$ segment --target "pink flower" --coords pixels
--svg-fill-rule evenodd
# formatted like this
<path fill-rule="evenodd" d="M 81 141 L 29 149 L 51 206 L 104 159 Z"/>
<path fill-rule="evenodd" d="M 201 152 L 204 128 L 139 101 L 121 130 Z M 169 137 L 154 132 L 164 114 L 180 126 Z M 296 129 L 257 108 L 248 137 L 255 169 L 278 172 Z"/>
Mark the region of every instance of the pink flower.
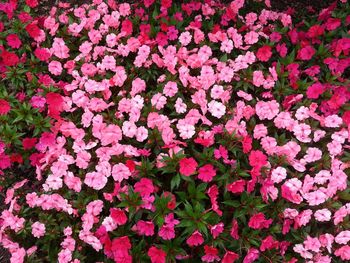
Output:
<path fill-rule="evenodd" d="M 245 35 L 244 40 L 246 43 L 247 44 L 251 45 L 257 43 L 259 38 L 259 34 L 254 31 L 251 31 L 249 32 Z"/>
<path fill-rule="evenodd" d="M 141 193 L 139 194 L 142 196 L 148 196 L 152 194 L 155 190 L 155 188 L 151 179 L 145 178 L 141 178 L 139 182 L 135 183 L 134 188 L 135 192 Z"/>
<path fill-rule="evenodd" d="M 198 165 L 194 158 L 190 157 L 192 158 L 185 158 L 181 159 L 179 163 L 180 167 L 179 171 L 181 175 L 189 176 L 196 172 L 197 167 Z"/>
<path fill-rule="evenodd" d="M 179 121 L 176 126 L 178 130 L 180 133 L 180 137 L 183 139 L 188 139 L 192 138 L 195 133 L 195 129 L 194 125 L 188 124 L 184 122 L 186 121 L 180 120 Z"/>
<path fill-rule="evenodd" d="M 217 118 L 221 118 L 225 114 L 226 110 L 226 106 L 221 103 L 214 100 L 213 99 L 210 103 L 209 101 L 208 108 L 209 112 L 215 117 Z"/>
<path fill-rule="evenodd" d="M 62 73 L 62 66 L 60 62 L 58 61 L 51 61 L 48 66 L 49 71 L 54 75 L 58 76 L 59 75 Z"/>
<path fill-rule="evenodd" d="M 150 257 L 152 263 L 165 263 L 166 261 L 166 253 L 161 249 L 159 249 L 154 246 L 152 246 L 148 251 L 147 255 Z"/>
<path fill-rule="evenodd" d="M 46 229 L 45 230 L 45 225 L 39 222 L 36 222 L 32 224 L 32 232 L 33 236 L 39 238 L 45 235 Z"/>
<path fill-rule="evenodd" d="M 190 237 L 186 240 L 186 242 L 190 247 L 194 246 L 198 246 L 202 244 L 204 241 L 202 234 L 196 230 L 196 231 L 192 233 Z"/>
<path fill-rule="evenodd" d="M 128 167 L 122 163 L 120 163 L 115 165 L 114 165 L 112 169 L 112 176 L 114 180 L 118 182 L 122 182 L 124 179 L 128 179 L 131 175 L 131 173 Z"/>
<path fill-rule="evenodd" d="M 192 39 L 192 35 L 187 31 L 186 32 L 182 32 L 180 35 L 179 39 L 180 43 L 184 46 L 186 46 L 190 43 Z"/>
<path fill-rule="evenodd" d="M 244 263 L 251 263 L 255 261 L 255 260 L 259 258 L 259 250 L 258 250 L 254 248 L 250 248 L 248 251 L 247 255 L 244 257 L 243 262 Z"/>
<path fill-rule="evenodd" d="M 278 168 L 273 169 L 271 173 L 271 180 L 275 183 L 279 183 L 283 181 L 287 176 L 287 172 L 285 168 L 281 167 L 276 167 Z"/>
<path fill-rule="evenodd" d="M 104 188 L 104 187 L 107 183 L 108 180 L 107 177 L 100 173 L 96 172 L 90 172 L 85 175 L 84 183 L 89 186 L 96 190 L 100 190 Z"/>
<path fill-rule="evenodd" d="M 261 121 L 266 119 L 271 120 L 279 113 L 279 103 L 275 100 L 271 100 L 273 101 L 259 101 L 256 105 L 255 107 L 256 113 Z"/>
<path fill-rule="evenodd" d="M 216 174 L 216 170 L 215 170 L 213 165 L 209 164 L 207 164 L 198 169 L 198 174 L 199 172 L 198 177 L 199 179 L 205 182 L 211 182 L 213 178 L 214 178 Z"/>
<path fill-rule="evenodd" d="M 123 124 L 122 128 L 123 134 L 127 137 L 131 138 L 135 136 L 138 130 L 137 127 L 134 122 L 128 121 L 124 121 Z"/>
<path fill-rule="evenodd" d="M 310 250 L 317 253 L 318 252 L 320 251 L 321 244 L 318 239 L 319 238 L 313 238 L 309 236 L 307 236 L 306 240 L 304 242 L 305 249 Z"/>
<path fill-rule="evenodd" d="M 336 243 L 341 244 L 347 244 L 350 239 L 350 231 L 348 230 L 344 230 L 346 231 L 342 231 L 334 238 L 336 239 L 334 239 Z"/>
<path fill-rule="evenodd" d="M 334 254 L 335 255 L 339 257 L 343 260 L 345 261 L 346 260 L 350 260 L 350 246 L 346 245 L 347 246 L 343 246 L 335 251 Z"/>
<path fill-rule="evenodd" d="M 178 90 L 176 82 L 170 81 L 164 86 L 163 92 L 164 94 L 165 95 L 169 97 L 173 97 L 176 94 Z"/>
<path fill-rule="evenodd" d="M 315 217 L 317 221 L 322 222 L 326 222 L 330 220 L 331 218 L 331 213 L 328 209 L 324 208 L 326 209 L 321 209 L 316 211 L 314 214 Z"/>

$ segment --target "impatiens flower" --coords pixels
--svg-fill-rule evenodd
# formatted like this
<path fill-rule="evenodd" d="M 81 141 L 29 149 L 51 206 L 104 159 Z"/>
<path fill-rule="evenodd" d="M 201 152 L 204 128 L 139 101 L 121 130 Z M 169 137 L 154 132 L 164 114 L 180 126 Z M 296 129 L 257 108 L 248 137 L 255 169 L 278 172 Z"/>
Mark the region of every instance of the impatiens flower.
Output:
<path fill-rule="evenodd" d="M 10 111 L 11 107 L 9 102 L 3 99 L 0 99 L 0 115 L 5 115 Z"/>
<path fill-rule="evenodd" d="M 6 40 L 9 46 L 14 49 L 17 49 L 21 47 L 22 43 L 18 36 L 15 34 L 9 34 L 8 36 L 7 34 Z"/>
<path fill-rule="evenodd" d="M 255 107 L 256 113 L 258 116 L 260 120 L 269 119 L 267 120 L 272 120 L 279 112 L 279 105 L 277 101 L 273 100 L 271 101 L 259 101 L 256 105 Z"/>
<path fill-rule="evenodd" d="M 9 67 L 17 65 L 19 62 L 19 58 L 15 53 L 9 52 L 5 50 L 0 53 L 0 55 L 5 66 L 9 66 Z"/>
<path fill-rule="evenodd" d="M 238 258 L 239 260 L 239 255 L 236 253 L 231 251 L 227 251 L 223 257 L 222 259 L 222 263 L 232 263 L 236 261 Z"/>
<path fill-rule="evenodd" d="M 166 254 L 163 250 L 158 248 L 154 246 L 152 246 L 148 251 L 147 255 L 150 257 L 152 263 L 165 263 L 166 261 Z"/>
<path fill-rule="evenodd" d="M 127 221 L 127 216 L 126 216 L 124 211 L 118 208 L 111 208 L 110 211 L 111 216 L 113 220 L 114 220 L 117 225 L 124 225 Z"/>
<path fill-rule="evenodd" d="M 32 227 L 32 233 L 34 237 L 39 238 L 45 235 L 46 230 L 45 225 L 39 222 L 34 222 L 36 223 L 33 223 L 31 227 Z"/>
<path fill-rule="evenodd" d="M 254 215 L 249 219 L 248 226 L 254 229 L 258 229 L 269 228 L 273 220 L 271 219 L 265 219 L 265 215 L 262 213 L 258 213 Z"/>
<path fill-rule="evenodd" d="M 194 158 L 190 157 L 192 158 L 184 158 L 179 161 L 180 168 L 179 170 L 180 174 L 184 175 L 185 176 L 189 176 L 195 173 L 198 165 Z"/>
<path fill-rule="evenodd" d="M 154 226 L 153 222 L 149 221 L 147 221 L 139 220 L 136 225 L 136 229 L 139 235 L 151 236 L 154 235 Z"/>
<path fill-rule="evenodd" d="M 258 250 L 254 248 L 250 248 L 248 251 L 247 255 L 244 257 L 243 262 L 244 263 L 251 263 L 255 261 L 255 260 L 259 258 L 259 250 Z"/>
<path fill-rule="evenodd" d="M 242 193 L 245 189 L 246 181 L 244 180 L 238 180 L 232 183 L 227 186 L 228 191 L 229 191 L 235 194 L 236 193 Z"/>
<path fill-rule="evenodd" d="M 201 233 L 196 230 L 196 231 L 192 233 L 190 237 L 186 240 L 186 242 L 190 247 L 194 246 L 198 246 L 202 244 L 204 241 L 204 239 Z"/>
<path fill-rule="evenodd" d="M 58 61 L 51 61 L 49 64 L 49 70 L 51 74 L 52 72 L 52 74 L 57 76 L 61 74 L 62 72 L 62 66 L 60 62 Z"/>
<path fill-rule="evenodd" d="M 209 112 L 215 117 L 220 118 L 224 115 L 226 111 L 226 107 L 220 102 L 214 101 L 214 100 L 210 102 L 209 101 L 208 108 Z"/>
<path fill-rule="evenodd" d="M 212 246 L 205 245 L 204 247 L 204 251 L 205 255 L 201 258 L 203 262 L 214 262 L 220 260 L 220 257 L 218 255 L 218 249 L 214 248 L 216 247 L 210 247 Z"/>
<path fill-rule="evenodd" d="M 325 90 L 324 85 L 320 84 L 322 83 L 317 82 L 308 87 L 306 94 L 309 99 L 318 99 L 319 96 L 323 94 Z"/>
<path fill-rule="evenodd" d="M 338 256 L 339 257 L 343 260 L 345 261 L 346 260 L 350 260 L 350 246 L 348 245 L 346 245 L 339 248 L 340 249 L 335 250 L 334 255 Z"/>
<path fill-rule="evenodd" d="M 203 181 L 206 182 L 211 182 L 214 177 L 215 177 L 216 173 L 216 171 L 213 165 L 209 164 L 207 164 L 198 169 L 198 178 Z"/>
<path fill-rule="evenodd" d="M 297 58 L 303 60 L 308 61 L 306 60 L 310 60 L 313 57 L 316 52 L 314 48 L 313 47 L 308 45 L 309 46 L 306 46 L 302 48 L 298 51 Z"/>
<path fill-rule="evenodd" d="M 279 183 L 283 181 L 286 177 L 287 176 L 287 172 L 285 168 L 281 167 L 278 167 L 274 169 L 271 173 L 271 180 L 275 183 Z"/>
<path fill-rule="evenodd" d="M 114 165 L 112 169 L 112 176 L 114 180 L 118 182 L 122 182 L 124 179 L 128 179 L 131 175 L 131 173 L 128 167 L 122 163 L 120 163 L 115 165 Z"/>
<path fill-rule="evenodd" d="M 267 161 L 267 156 L 263 154 L 264 153 L 259 150 L 254 150 L 250 152 L 249 157 L 249 164 L 253 167 L 261 167 L 265 165 L 266 165 Z"/>
<path fill-rule="evenodd" d="M 264 62 L 267 62 L 270 58 L 272 56 L 271 47 L 266 45 L 258 49 L 257 54 L 256 52 L 256 56 L 260 61 Z"/>

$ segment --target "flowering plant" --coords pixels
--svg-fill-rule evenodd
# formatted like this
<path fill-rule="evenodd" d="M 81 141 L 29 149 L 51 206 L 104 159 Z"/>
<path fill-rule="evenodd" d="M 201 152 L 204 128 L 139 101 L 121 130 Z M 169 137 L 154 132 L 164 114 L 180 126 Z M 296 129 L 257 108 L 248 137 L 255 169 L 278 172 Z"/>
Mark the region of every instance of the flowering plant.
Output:
<path fill-rule="evenodd" d="M 52 92 L 52 107 L 48 110 L 53 121 L 50 131 L 42 133 L 35 146 L 41 157 L 35 162 L 37 179 L 30 182 L 35 190 L 24 188 L 28 181 L 21 181 L 7 189 L 5 204 L 9 206 L 1 214 L 1 244 L 10 250 L 13 262 L 31 261 L 86 262 L 226 262 L 331 262 L 332 258 L 339 260 L 350 260 L 349 199 L 347 176 L 350 165 L 349 145 L 350 97 L 348 74 L 350 45 L 348 27 L 350 20 L 348 3 L 337 2 L 307 22 L 293 25 L 290 14 L 269 10 L 269 1 L 264 1 L 267 9 L 247 10 L 245 0 L 237 0 L 224 4 L 214 1 L 185 1 L 181 4 L 167 0 L 146 0 L 132 4 L 96 0 L 75 8 L 64 2 L 53 8 L 43 22 L 46 38 L 37 42 L 37 50 L 48 50 L 47 69 L 60 94 Z"/>
<path fill-rule="evenodd" d="M 45 40 L 46 36 L 42 26 L 45 17 L 33 17 L 34 11 L 38 4 L 36 0 L 23 2 L 11 1 L 5 3 L 0 3 L 0 73 L 1 77 L 0 90 L 0 189 L 8 187 L 21 178 L 31 178 L 30 166 L 34 164 L 43 156 L 33 150 L 41 133 L 50 127 L 50 107 L 52 108 L 50 97 L 56 89 L 50 85 L 54 83 L 48 73 L 46 62 L 50 56 L 49 51 L 37 47 Z"/>

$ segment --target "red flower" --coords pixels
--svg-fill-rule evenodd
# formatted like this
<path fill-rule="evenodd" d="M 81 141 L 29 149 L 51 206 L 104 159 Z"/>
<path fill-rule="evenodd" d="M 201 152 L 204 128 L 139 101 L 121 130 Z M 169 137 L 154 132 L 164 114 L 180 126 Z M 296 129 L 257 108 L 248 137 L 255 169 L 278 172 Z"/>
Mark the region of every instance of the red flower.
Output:
<path fill-rule="evenodd" d="M 46 94 L 46 101 L 48 105 L 48 113 L 50 117 L 55 118 L 59 118 L 59 114 L 63 109 L 63 99 L 61 95 L 53 92 L 51 92 Z"/>
<path fill-rule="evenodd" d="M 346 111 L 345 111 L 342 117 L 344 123 L 346 123 L 349 127 L 350 125 L 350 110 Z"/>
<path fill-rule="evenodd" d="M 267 62 L 270 58 L 272 55 L 271 47 L 266 45 L 267 46 L 264 46 L 258 49 L 258 50 L 256 54 L 257 58 L 261 61 L 263 62 Z"/>
<path fill-rule="evenodd" d="M 166 253 L 161 249 L 155 248 L 157 247 L 152 246 L 148 251 L 148 253 L 147 253 L 150 258 L 152 263 L 165 263 L 166 261 Z"/>
<path fill-rule="evenodd" d="M 19 57 L 14 53 L 9 52 L 5 50 L 6 51 L 3 51 L 1 55 L 3 60 L 3 62 L 5 65 L 6 66 L 13 66 L 17 65 L 19 61 Z"/>
<path fill-rule="evenodd" d="M 11 107 L 8 101 L 4 100 L 5 99 L 0 99 L 0 115 L 5 115 L 10 111 Z"/>
<path fill-rule="evenodd" d="M 6 38 L 7 43 L 11 48 L 16 49 L 20 48 L 21 44 L 22 44 L 20 39 L 19 38 L 16 34 L 9 34 Z"/>
<path fill-rule="evenodd" d="M 26 30 L 30 36 L 30 37 L 35 38 L 40 36 L 40 28 L 36 25 L 38 24 L 32 23 L 28 24 L 25 28 Z"/>
<path fill-rule="evenodd" d="M 180 165 L 180 171 L 179 169 L 180 174 L 187 176 L 189 176 L 194 173 L 195 173 L 196 169 L 198 165 L 194 158 L 190 157 L 192 158 L 185 158 L 181 159 L 179 163 Z"/>
<path fill-rule="evenodd" d="M 175 195 L 169 192 L 164 192 L 164 197 L 166 197 L 170 196 L 170 200 L 167 205 L 168 209 L 172 210 L 175 209 L 176 205 L 176 199 Z"/>
<path fill-rule="evenodd" d="M 25 0 L 26 4 L 30 7 L 33 8 L 37 6 L 38 5 L 38 1 L 36 0 Z"/>
<path fill-rule="evenodd" d="M 23 148 L 25 150 L 26 150 L 30 149 L 34 147 L 37 141 L 37 138 L 24 138 L 22 142 Z"/>
<path fill-rule="evenodd" d="M 227 251 L 223 258 L 221 262 L 224 263 L 232 263 L 236 261 L 239 257 L 239 255 L 238 254 L 231 251 Z"/>
<path fill-rule="evenodd" d="M 17 162 L 17 163 L 21 164 L 23 163 L 23 159 L 21 155 L 17 153 L 13 154 L 12 154 L 10 158 L 11 162 L 13 163 Z"/>
<path fill-rule="evenodd" d="M 252 138 L 249 136 L 245 136 L 243 139 L 242 143 L 243 147 L 243 151 L 244 153 L 248 153 L 252 148 Z"/>

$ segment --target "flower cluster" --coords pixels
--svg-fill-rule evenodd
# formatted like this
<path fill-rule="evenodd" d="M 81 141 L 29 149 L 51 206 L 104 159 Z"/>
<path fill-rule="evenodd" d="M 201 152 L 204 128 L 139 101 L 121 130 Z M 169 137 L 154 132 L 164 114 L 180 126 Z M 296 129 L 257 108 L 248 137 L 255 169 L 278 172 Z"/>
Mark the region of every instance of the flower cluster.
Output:
<path fill-rule="evenodd" d="M 349 232 L 350 194 L 348 187 L 350 127 L 349 37 L 350 7 L 348 3 L 336 2 L 307 23 L 293 24 L 291 13 L 271 11 L 269 1 L 254 3 L 257 10 L 247 10 L 248 1 L 235 0 L 226 5 L 218 1 L 196 1 L 146 0 L 131 4 L 112 1 L 95 0 L 74 8 L 67 3 L 59 3 L 41 23 L 30 23 L 27 32 L 36 40 L 34 54 L 45 64 L 50 76 L 43 77 L 57 90 L 33 95 L 31 99 L 32 107 L 47 108 L 47 114 L 52 120 L 51 128 L 35 140 L 29 138 L 25 141 L 37 150 L 35 162 L 36 179 L 18 181 L 6 189 L 6 208 L 0 215 L 0 243 L 11 252 L 13 262 L 44 260 L 55 262 L 145 262 L 160 263 L 180 261 L 209 262 L 312 262 L 327 263 L 336 260 L 350 260 Z M 12 36 L 9 46 L 16 46 L 20 43 Z"/>

